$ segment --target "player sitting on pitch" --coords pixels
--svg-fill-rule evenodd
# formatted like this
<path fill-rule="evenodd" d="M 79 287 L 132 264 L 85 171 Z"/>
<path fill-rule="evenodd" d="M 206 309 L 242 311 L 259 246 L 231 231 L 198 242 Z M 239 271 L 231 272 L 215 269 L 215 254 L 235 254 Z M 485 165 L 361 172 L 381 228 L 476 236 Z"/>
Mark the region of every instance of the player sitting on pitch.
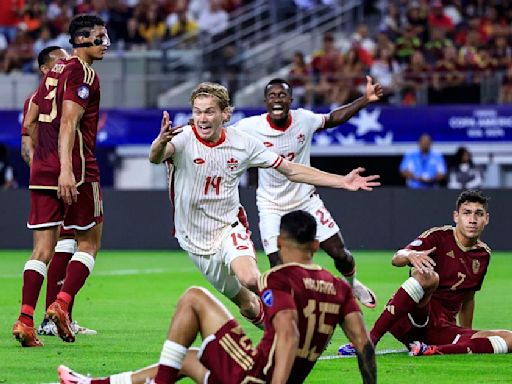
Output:
<path fill-rule="evenodd" d="M 341 325 L 346 335 L 355 347 L 359 362 L 359 367 L 364 383 L 376 383 L 376 366 L 373 346 L 366 331 L 359 308 L 348 284 L 312 262 L 313 253 L 318 249 L 319 243 L 315 239 L 316 221 L 308 212 L 295 211 L 282 216 L 278 241 L 281 256 L 284 264 L 271 269 L 261 276 L 258 286 L 265 313 L 265 332 L 260 343 L 254 346 L 241 327 L 220 301 L 203 288 L 191 287 L 180 297 L 158 365 L 151 366 L 135 373 L 127 372 L 102 379 L 90 379 L 63 366 L 58 368 L 61 384 L 122 384 L 143 383 L 147 380 L 158 384 L 173 383 L 184 374 L 201 383 L 221 383 L 225 384 L 254 383 L 300 383 L 304 381 L 328 343 L 337 324 Z M 199 332 L 204 341 L 199 350 L 190 347 Z"/>
<path fill-rule="evenodd" d="M 399 267 L 412 266 L 411 275 L 389 301 L 370 333 L 373 344 L 378 343 L 382 336 L 388 331 L 398 340 L 410 348 L 410 355 L 458 354 L 475 353 L 507 353 L 512 351 L 512 332 L 505 330 L 485 331 L 471 329 L 475 302 L 474 297 L 476 291 L 480 290 L 490 261 L 490 248 L 480 240 L 480 236 L 489 221 L 488 198 L 479 191 L 467 190 L 459 195 L 453 215 L 455 227 L 449 226 L 437 227 L 426 231 L 406 247 L 396 252 L 392 260 L 393 265 Z M 343 355 L 355 354 L 354 348 L 348 344 L 340 347 L 339 353 Z M 455 321 L 458 314 L 460 326 Z"/>

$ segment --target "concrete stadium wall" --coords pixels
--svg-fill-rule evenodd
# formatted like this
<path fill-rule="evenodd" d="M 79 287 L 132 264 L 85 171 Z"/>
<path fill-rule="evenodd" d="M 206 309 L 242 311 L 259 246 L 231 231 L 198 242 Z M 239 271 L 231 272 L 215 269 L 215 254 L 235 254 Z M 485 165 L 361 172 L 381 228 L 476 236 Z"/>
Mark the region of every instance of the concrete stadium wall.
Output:
<path fill-rule="evenodd" d="M 452 212 L 458 191 L 441 189 L 437 190 L 418 191 L 396 188 L 381 188 L 372 192 L 352 192 L 323 189 L 319 191 L 327 207 L 337 222 L 348 245 L 352 250 L 365 249 L 397 249 L 405 245 L 416 236 L 428 228 L 452 223 Z M 126 191 L 104 190 L 105 220 L 102 248 L 107 249 L 175 249 L 179 247 L 175 239 L 171 237 L 172 225 L 172 212 L 166 191 Z M 31 232 L 26 227 L 26 220 L 29 208 L 29 197 L 26 190 L 0 191 L 0 249 L 31 249 Z M 494 250 L 512 250 L 512 242 L 510 236 L 512 212 L 511 190 L 486 190 L 491 199 L 490 205 L 491 219 L 482 239 Z M 247 211 L 256 247 L 261 249 L 254 189 L 241 189 L 241 200 Z"/>

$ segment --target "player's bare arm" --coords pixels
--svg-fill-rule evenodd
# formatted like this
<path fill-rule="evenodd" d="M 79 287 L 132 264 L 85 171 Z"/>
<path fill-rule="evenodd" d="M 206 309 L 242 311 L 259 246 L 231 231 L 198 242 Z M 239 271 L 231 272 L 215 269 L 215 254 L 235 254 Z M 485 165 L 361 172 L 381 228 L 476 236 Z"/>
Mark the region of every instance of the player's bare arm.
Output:
<path fill-rule="evenodd" d="M 39 107 L 31 101 L 25 115 L 23 119 L 23 125 L 27 130 L 30 137 L 34 143 L 37 142 L 37 128 L 39 112 Z"/>
<path fill-rule="evenodd" d="M 375 187 L 380 186 L 380 182 L 375 181 L 380 177 L 379 175 L 361 176 L 360 173 L 364 172 L 364 168 L 359 168 L 352 170 L 348 175 L 338 175 L 325 172 L 312 167 L 307 166 L 297 163 L 284 160 L 277 170 L 288 178 L 291 182 L 305 183 L 321 187 L 326 187 L 346 189 L 352 191 L 362 190 L 371 191 Z"/>
<path fill-rule="evenodd" d="M 364 384 L 377 383 L 377 373 L 374 348 L 367 331 L 362 316 L 360 312 L 352 312 L 347 314 L 343 320 L 342 329 L 356 350 L 359 368 Z"/>
<path fill-rule="evenodd" d="M 152 143 L 150 150 L 149 157 L 150 162 L 156 164 L 162 163 L 166 159 L 170 157 L 174 154 L 175 149 L 171 142 L 172 138 L 183 131 L 182 126 L 172 127 L 172 122 L 170 121 L 168 112 L 164 110 L 161 124 L 161 128 L 158 136 Z"/>
<path fill-rule="evenodd" d="M 84 108 L 78 104 L 70 100 L 64 100 L 62 106 L 62 114 L 58 140 L 59 158 L 61 167 L 58 182 L 58 196 L 63 199 L 64 203 L 70 205 L 77 200 L 77 188 L 72 165 L 72 153 L 74 145 L 76 133 L 76 129 L 79 125 L 81 119 L 84 112 Z"/>
<path fill-rule="evenodd" d="M 33 142 L 30 136 L 22 136 L 21 139 L 21 155 L 26 164 L 29 166 L 31 165 L 34 149 Z"/>
<path fill-rule="evenodd" d="M 472 329 L 472 324 L 474 312 L 475 304 L 475 291 L 468 291 L 463 301 L 461 309 L 459 313 L 459 325 L 465 328 Z"/>
<path fill-rule="evenodd" d="M 289 309 L 280 311 L 275 315 L 272 321 L 276 334 L 275 366 L 271 383 L 274 384 L 283 384 L 287 383 L 295 358 L 299 342 L 299 333 L 297 325 L 298 319 L 297 311 Z"/>
<path fill-rule="evenodd" d="M 392 265 L 397 267 L 401 267 L 409 265 L 415 268 L 422 273 L 430 273 L 434 268 L 436 264 L 432 258 L 429 255 L 437 249 L 434 247 L 428 250 L 419 251 L 410 249 L 401 249 L 397 251 L 394 255 L 392 259 Z"/>
<path fill-rule="evenodd" d="M 328 114 L 323 129 L 335 127 L 349 120 L 354 115 L 370 103 L 377 101 L 383 96 L 383 88 L 379 83 L 373 84 L 373 80 L 370 76 L 366 76 L 367 83 L 366 88 L 366 94 L 357 99 L 353 102 L 333 110 Z"/>

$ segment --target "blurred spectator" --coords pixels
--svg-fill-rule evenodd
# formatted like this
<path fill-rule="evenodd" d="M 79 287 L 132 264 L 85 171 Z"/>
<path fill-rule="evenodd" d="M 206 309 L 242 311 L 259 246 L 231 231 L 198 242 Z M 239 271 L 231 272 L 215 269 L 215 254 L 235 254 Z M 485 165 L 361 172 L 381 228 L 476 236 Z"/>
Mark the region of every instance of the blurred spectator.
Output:
<path fill-rule="evenodd" d="M 400 173 L 406 180 L 406 185 L 410 188 L 414 189 L 429 188 L 433 188 L 438 187 L 440 182 L 444 180 L 446 176 L 446 165 L 443 155 L 431 150 L 432 142 L 430 135 L 425 133 L 421 135 L 418 144 L 418 150 L 405 154 L 400 165 Z"/>
<path fill-rule="evenodd" d="M 512 64 L 508 69 L 504 77 L 503 78 L 502 83 L 500 88 L 499 101 L 502 104 L 512 104 Z"/>
<path fill-rule="evenodd" d="M 434 72 L 432 79 L 432 84 L 435 90 L 440 90 L 447 88 L 460 86 L 464 84 L 464 75 L 457 61 L 457 52 L 455 46 L 446 46 L 443 51 L 443 56 L 442 60 L 438 60 L 435 65 Z"/>
<path fill-rule="evenodd" d="M 35 41 L 32 49 L 34 57 L 36 57 L 40 51 L 49 46 L 52 45 L 52 36 L 51 31 L 48 25 L 46 25 L 46 24 L 42 26 L 41 31 L 38 38 Z"/>
<path fill-rule="evenodd" d="M 362 95 L 366 90 L 366 80 L 365 78 L 366 68 L 359 58 L 357 52 L 356 48 L 352 47 L 343 55 L 343 59 L 336 76 L 336 83 L 333 87 L 331 94 L 331 109 L 334 109 L 351 101 Z"/>
<path fill-rule="evenodd" d="M 126 42 L 128 25 L 128 20 L 132 17 L 132 13 L 128 6 L 121 0 L 110 0 L 109 17 L 107 27 L 108 32 L 110 38 L 113 43 L 118 43 L 122 41 Z"/>
<path fill-rule="evenodd" d="M 2 68 L 3 72 L 7 73 L 13 70 L 20 70 L 26 73 L 32 71 L 33 61 L 34 58 L 32 48 L 33 43 L 27 32 L 21 29 L 19 29 L 14 41 L 9 44 L 3 62 Z"/>
<path fill-rule="evenodd" d="M 416 35 L 416 31 L 413 25 L 407 25 L 404 29 L 402 34 L 397 38 L 395 42 L 396 46 L 396 51 L 395 56 L 400 64 L 405 64 L 409 62 L 412 55 L 415 51 L 422 48 L 422 43 L 420 39 Z"/>
<path fill-rule="evenodd" d="M 17 32 L 17 26 L 21 19 L 25 1 L 23 0 L 0 0 L 0 33 L 4 34 L 9 43 L 15 39 Z"/>
<path fill-rule="evenodd" d="M 367 25 L 363 24 L 357 25 L 356 31 L 352 34 L 351 39 L 352 44 L 357 46 L 360 51 L 358 54 L 365 64 L 371 64 L 371 59 L 374 55 L 376 50 L 376 44 L 372 37 L 371 39 Z M 367 56 L 368 58 L 363 57 Z"/>
<path fill-rule="evenodd" d="M 424 45 L 425 57 L 427 62 L 431 64 L 435 64 L 439 60 L 443 59 L 443 54 L 445 47 L 453 46 L 453 43 L 450 39 L 446 38 L 446 30 L 439 28 L 435 28 L 430 31 L 430 40 Z"/>
<path fill-rule="evenodd" d="M 197 36 L 199 28 L 197 22 L 196 22 L 188 17 L 186 9 L 183 9 L 177 12 L 177 19 L 175 23 L 170 27 L 170 34 L 172 38 L 183 36 L 188 36 L 182 43 L 186 46 L 190 46 L 194 45 L 197 41 Z"/>
<path fill-rule="evenodd" d="M 333 87 L 336 83 L 337 79 L 336 78 L 338 69 L 343 61 L 341 52 L 335 45 L 333 33 L 328 32 L 324 34 L 322 42 L 322 48 L 314 53 L 311 63 L 311 67 L 315 78 L 315 83 L 313 90 L 314 103 L 327 104 L 330 100 L 330 95 Z"/>
<path fill-rule="evenodd" d="M 408 24 L 412 26 L 415 30 L 416 34 L 423 42 L 427 41 L 428 33 L 428 8 L 422 8 L 418 1 L 411 1 L 408 9 L 406 13 L 406 19 Z"/>
<path fill-rule="evenodd" d="M 490 49 L 491 56 L 497 60 L 497 69 L 502 70 L 506 70 L 512 62 L 512 50 L 508 41 L 506 35 L 498 35 L 493 38 Z"/>
<path fill-rule="evenodd" d="M 134 51 L 137 50 L 142 50 L 146 49 L 146 42 L 144 38 L 140 35 L 139 30 L 138 22 L 134 17 L 128 20 L 126 27 L 127 29 L 125 39 L 125 49 Z"/>
<path fill-rule="evenodd" d="M 429 14 L 428 19 L 429 29 L 436 28 L 441 28 L 448 32 L 454 31 L 454 25 L 452 21 L 444 12 L 444 8 L 442 2 L 439 0 L 434 0 L 432 4 L 431 12 Z"/>
<path fill-rule="evenodd" d="M 290 69 L 288 73 L 288 81 L 292 87 L 293 91 L 293 107 L 302 106 L 306 104 L 310 105 L 312 104 L 311 95 L 311 67 L 305 62 L 304 54 L 300 51 L 293 52 L 294 53 Z"/>
<path fill-rule="evenodd" d="M 401 28 L 402 24 L 400 16 L 400 11 L 398 7 L 395 3 L 390 3 L 388 6 L 386 15 L 384 17 L 379 27 L 379 30 L 384 32 L 393 40 L 397 38 L 401 33 Z"/>
<path fill-rule="evenodd" d="M 18 26 L 23 29 L 30 35 L 31 39 L 36 39 L 40 31 L 42 25 L 43 11 L 41 3 L 35 3 L 28 6 L 24 9 L 23 14 L 22 20 Z"/>
<path fill-rule="evenodd" d="M 387 49 L 383 49 L 378 51 L 375 59 L 370 68 L 370 75 L 373 77 L 374 81 L 379 83 L 383 86 L 384 94 L 383 101 L 390 101 L 399 89 L 399 81 L 401 72 L 401 68 L 398 62 L 393 57 L 393 53 Z"/>
<path fill-rule="evenodd" d="M 159 11 L 157 6 L 153 5 L 147 10 L 140 20 L 139 25 L 139 32 L 141 36 L 145 39 L 146 43 L 150 49 L 154 49 L 159 47 L 160 43 L 164 40 L 167 32 L 167 28 L 163 16 Z"/>
<path fill-rule="evenodd" d="M 222 33 L 226 31 L 228 27 L 229 20 L 229 16 L 227 12 L 223 9 L 221 5 L 220 0 L 210 0 L 210 4 L 202 10 L 198 19 L 197 20 L 199 27 L 200 31 L 209 35 L 217 35 Z"/>
<path fill-rule="evenodd" d="M 7 148 L 4 144 L 0 143 L 0 189 L 11 189 L 16 187 L 16 183 L 14 179 L 13 169 L 9 162 L 8 157 L 8 153 Z"/>
<path fill-rule="evenodd" d="M 476 167 L 473 162 L 471 153 L 464 147 L 459 147 L 455 154 L 453 166 L 449 169 L 448 188 L 455 189 L 472 189 L 481 187 L 482 183 L 482 170 Z"/>
<path fill-rule="evenodd" d="M 405 69 L 403 78 L 402 103 L 405 105 L 416 105 L 417 99 L 418 91 L 427 89 L 430 80 L 431 68 L 426 62 L 423 53 L 420 51 L 415 51 L 410 60 L 409 64 Z"/>

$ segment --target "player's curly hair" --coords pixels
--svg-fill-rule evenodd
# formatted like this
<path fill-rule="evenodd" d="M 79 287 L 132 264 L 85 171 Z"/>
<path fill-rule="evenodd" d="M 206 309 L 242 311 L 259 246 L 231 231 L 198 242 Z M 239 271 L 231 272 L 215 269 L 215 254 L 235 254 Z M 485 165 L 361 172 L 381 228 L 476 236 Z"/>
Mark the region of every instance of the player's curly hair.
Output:
<path fill-rule="evenodd" d="M 469 202 L 478 203 L 482 204 L 485 210 L 488 211 L 488 202 L 490 198 L 484 195 L 481 190 L 473 189 L 465 190 L 458 196 L 456 203 L 456 210 L 458 211 L 460 207 L 463 203 Z"/>
<path fill-rule="evenodd" d="M 220 84 L 216 83 L 208 82 L 202 82 L 194 89 L 191 95 L 190 100 L 191 105 L 193 105 L 194 101 L 197 97 L 206 95 L 210 96 L 214 96 L 218 101 L 219 106 L 223 111 L 228 107 L 231 114 L 233 109 L 230 104 L 230 99 L 228 91 L 225 87 Z"/>

